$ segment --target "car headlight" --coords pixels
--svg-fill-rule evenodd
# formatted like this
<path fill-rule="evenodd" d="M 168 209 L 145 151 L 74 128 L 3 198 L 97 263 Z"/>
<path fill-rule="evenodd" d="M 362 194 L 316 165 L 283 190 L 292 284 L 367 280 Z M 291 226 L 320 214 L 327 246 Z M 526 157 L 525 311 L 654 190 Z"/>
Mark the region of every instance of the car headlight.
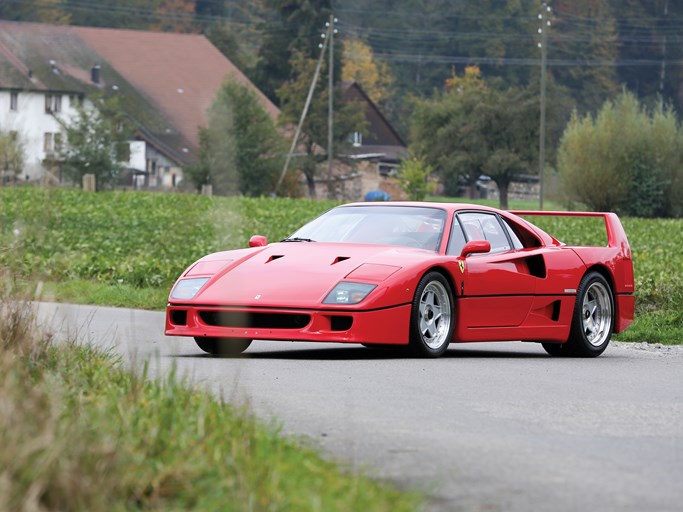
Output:
<path fill-rule="evenodd" d="M 356 304 L 362 301 L 377 285 L 351 282 L 340 282 L 326 297 L 323 302 L 325 304 Z"/>
<path fill-rule="evenodd" d="M 210 278 L 205 277 L 203 278 L 180 279 L 176 284 L 171 293 L 171 298 L 176 299 L 192 299 L 209 279 Z"/>

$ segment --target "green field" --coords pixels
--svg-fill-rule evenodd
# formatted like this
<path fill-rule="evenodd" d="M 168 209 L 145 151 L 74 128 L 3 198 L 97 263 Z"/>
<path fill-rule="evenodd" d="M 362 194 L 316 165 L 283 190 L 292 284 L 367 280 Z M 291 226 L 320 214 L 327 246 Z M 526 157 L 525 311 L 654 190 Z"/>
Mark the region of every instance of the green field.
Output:
<path fill-rule="evenodd" d="M 303 223 L 334 206 L 335 202 L 268 198 L 227 198 L 190 195 L 119 192 L 89 194 L 74 190 L 27 188 L 0 188 L 0 238 L 3 248 L 0 252 L 0 265 L 13 267 L 30 282 L 46 281 L 44 291 L 58 299 L 124 306 L 163 308 L 169 287 L 188 264 L 207 253 L 246 246 L 251 235 L 262 234 L 272 241 L 284 238 Z M 636 281 L 637 316 L 633 326 L 618 338 L 623 340 L 674 343 L 683 343 L 683 220 L 662 220 L 623 218 L 623 223 L 632 248 Z M 533 218 L 535 222 L 562 241 L 573 244 L 604 243 L 604 228 L 590 221 L 562 218 Z M 512 203 L 513 209 L 532 205 Z"/>

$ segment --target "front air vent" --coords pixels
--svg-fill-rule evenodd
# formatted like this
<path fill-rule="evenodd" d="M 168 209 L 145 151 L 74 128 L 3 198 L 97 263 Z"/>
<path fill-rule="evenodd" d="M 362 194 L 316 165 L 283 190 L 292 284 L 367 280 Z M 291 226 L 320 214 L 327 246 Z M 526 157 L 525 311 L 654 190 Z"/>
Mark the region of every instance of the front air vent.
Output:
<path fill-rule="evenodd" d="M 246 312 L 222 311 L 212 311 L 200 311 L 199 315 L 201 319 L 205 324 L 213 326 L 243 328 L 276 329 L 300 329 L 306 326 L 310 321 L 310 315 L 306 314 L 270 313 Z"/>
<path fill-rule="evenodd" d="M 170 319 L 172 324 L 177 325 L 187 325 L 187 310 L 172 310 L 170 313 Z"/>
<path fill-rule="evenodd" d="M 342 262 L 346 260 L 350 259 L 350 257 L 340 256 L 339 256 L 335 258 L 335 259 L 332 263 L 332 265 Z"/>
<path fill-rule="evenodd" d="M 274 255 L 270 256 L 266 262 L 266 263 L 270 263 L 270 262 L 281 258 L 285 255 Z"/>
<path fill-rule="evenodd" d="M 331 331 L 346 331 L 350 329 L 353 323 L 353 317 L 347 316 L 333 316 L 330 318 L 331 324 Z"/>

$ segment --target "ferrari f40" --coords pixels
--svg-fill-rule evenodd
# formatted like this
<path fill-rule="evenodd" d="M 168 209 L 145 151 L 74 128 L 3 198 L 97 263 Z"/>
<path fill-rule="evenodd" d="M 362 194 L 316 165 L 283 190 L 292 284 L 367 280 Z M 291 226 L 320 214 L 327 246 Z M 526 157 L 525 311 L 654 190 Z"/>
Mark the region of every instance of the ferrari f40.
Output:
<path fill-rule="evenodd" d="M 201 349 L 216 356 L 241 354 L 254 340 L 275 340 L 356 343 L 371 347 L 402 346 L 416 356 L 437 357 L 445 353 L 450 343 L 516 340 L 538 342 L 553 356 L 597 357 L 607 348 L 612 334 L 621 332 L 632 323 L 634 311 L 634 279 L 630 245 L 617 215 L 610 213 L 552 212 L 509 212 L 477 205 L 450 203 L 391 202 L 383 203 L 356 203 L 336 207 L 310 222 L 282 241 L 269 244 L 264 236 L 253 235 L 247 248 L 210 254 L 189 265 L 174 285 L 168 300 L 165 331 L 167 335 L 193 337 Z M 608 245 L 599 247 L 565 245 L 524 218 L 533 215 L 604 218 Z"/>

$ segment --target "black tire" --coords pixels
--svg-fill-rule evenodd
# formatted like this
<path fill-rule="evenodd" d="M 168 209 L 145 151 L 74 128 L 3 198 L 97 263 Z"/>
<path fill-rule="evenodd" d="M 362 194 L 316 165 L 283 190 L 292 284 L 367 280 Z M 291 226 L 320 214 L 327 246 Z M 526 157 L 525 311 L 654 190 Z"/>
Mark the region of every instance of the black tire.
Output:
<path fill-rule="evenodd" d="M 239 355 L 247 349 L 253 340 L 236 338 L 235 339 L 227 338 L 195 337 L 195 341 L 200 349 L 201 349 L 205 352 L 215 356 L 226 357 L 236 356 Z"/>
<path fill-rule="evenodd" d="M 449 283 L 441 273 L 433 271 L 423 276 L 417 287 L 412 304 L 409 347 L 413 354 L 420 357 L 439 357 L 445 353 L 452 337 L 455 323 L 453 294 Z"/>
<path fill-rule="evenodd" d="M 569 338 L 566 343 L 553 346 L 559 348 L 551 348 L 551 344 L 543 344 L 546 351 L 552 355 L 568 355 L 580 357 L 596 357 L 603 353 L 609 344 L 614 326 L 615 318 L 615 304 L 613 292 L 609 283 L 600 273 L 592 271 L 586 274 L 581 281 L 578 289 Z"/>
<path fill-rule="evenodd" d="M 570 357 L 574 355 L 574 353 L 568 343 L 542 343 L 543 347 L 548 354 L 555 357 Z"/>

